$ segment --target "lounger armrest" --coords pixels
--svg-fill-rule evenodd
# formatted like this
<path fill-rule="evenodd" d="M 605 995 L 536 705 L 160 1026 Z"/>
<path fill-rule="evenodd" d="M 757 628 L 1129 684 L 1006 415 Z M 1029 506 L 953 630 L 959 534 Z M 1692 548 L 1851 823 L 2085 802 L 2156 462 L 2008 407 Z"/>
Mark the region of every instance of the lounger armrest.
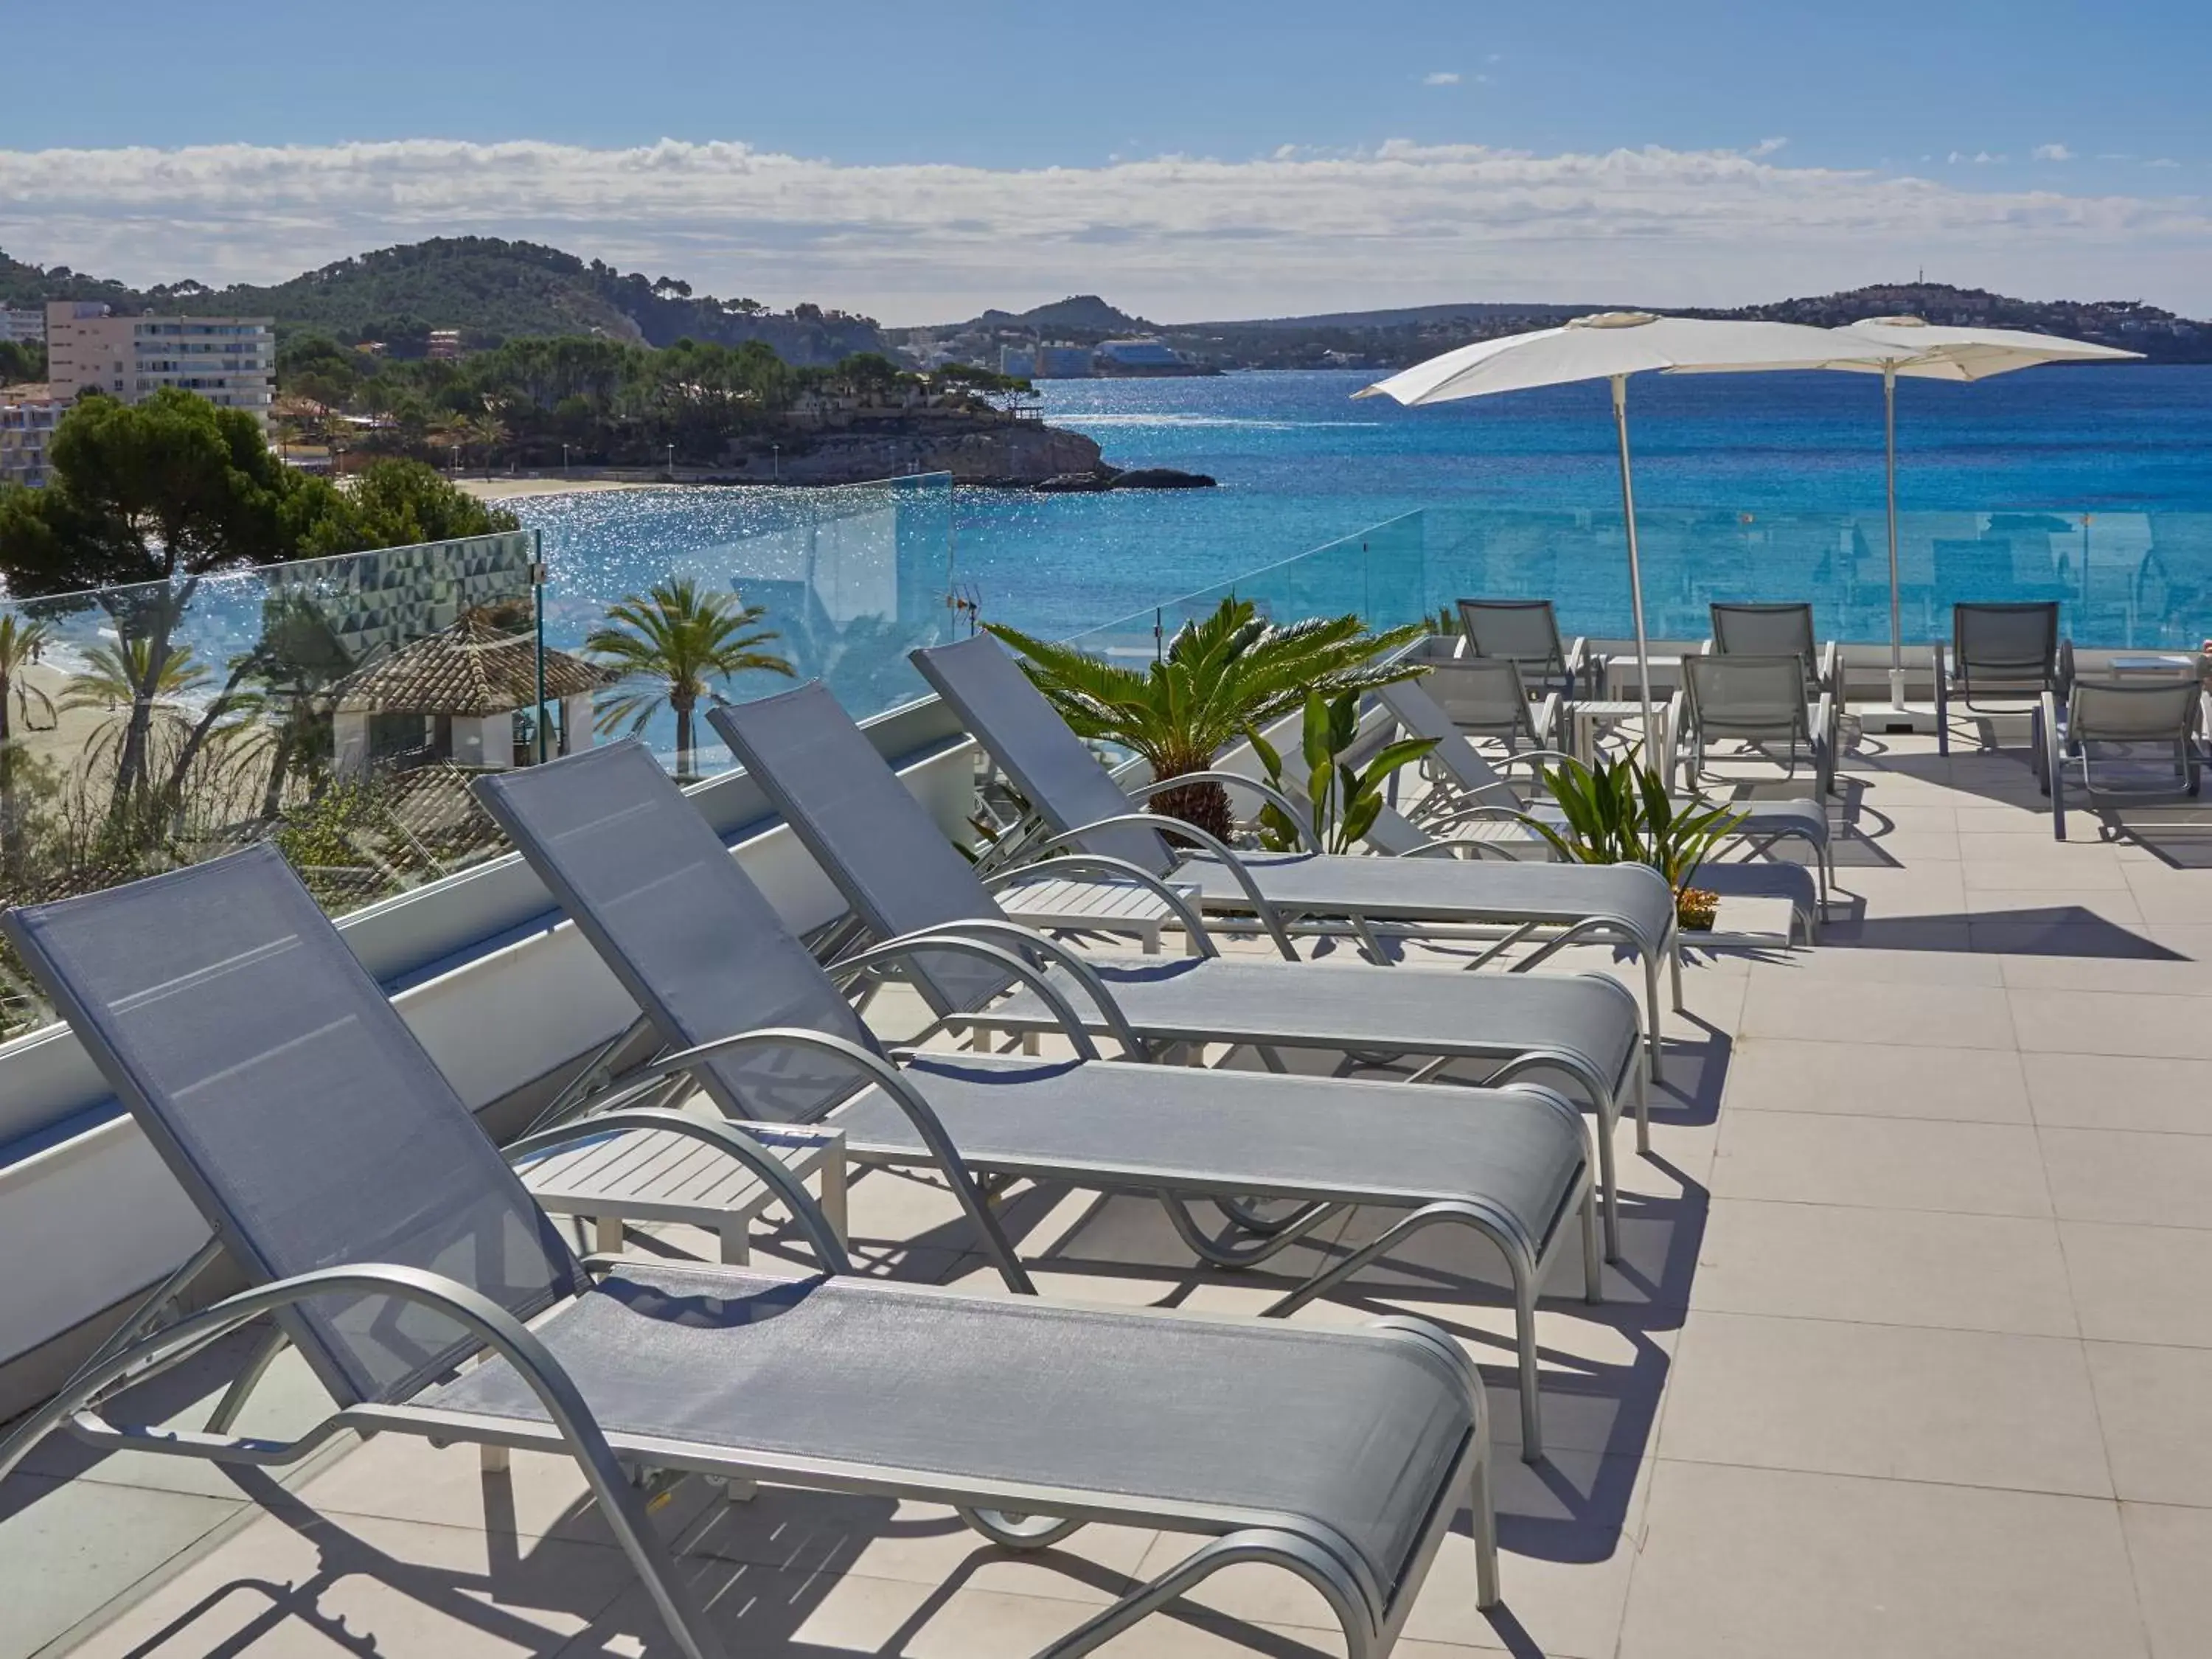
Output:
<path fill-rule="evenodd" d="M 1844 701 L 1843 669 L 1838 642 L 1830 641 L 1820 646 L 1817 659 L 1816 679 L 1840 708 Z"/>
<path fill-rule="evenodd" d="M 1577 635 L 1567 643 L 1564 655 L 1563 693 L 1571 699 L 1578 695 L 1578 690 L 1588 672 L 1588 641 L 1586 637 Z"/>
<path fill-rule="evenodd" d="M 641 1494 L 632 1486 L 580 1391 L 542 1340 L 505 1308 L 464 1284 L 420 1268 L 398 1265 L 361 1264 L 318 1269 L 240 1292 L 132 1345 L 76 1379 L 0 1445 L 0 1477 L 3 1477 L 51 1431 L 124 1376 L 165 1369 L 253 1319 L 310 1299 L 344 1294 L 378 1296 L 431 1310 L 458 1324 L 511 1365 L 545 1411 L 672 1634 L 686 1653 L 705 1654 L 703 1612 L 651 1527 Z M 210 1434 L 106 1431 L 138 1449 L 206 1457 L 213 1461 L 267 1464 L 293 1462 L 348 1423 L 343 1414 L 331 1418 L 306 1438 L 283 1445 Z M 374 1406 L 356 1407 L 365 1419 L 374 1416 Z"/>
<path fill-rule="evenodd" d="M 1055 952 L 1060 949 L 1054 941 L 1012 922 L 978 919 L 971 923 L 949 923 L 889 940 L 830 964 L 830 972 L 843 977 L 874 969 L 884 963 L 909 959 L 928 949 L 991 961 L 1013 980 L 1032 989 L 1053 1013 L 1081 1059 L 1097 1059 L 1099 1054 L 1074 1006 L 1057 987 L 1017 951 L 1002 949 L 957 930 L 972 926 L 976 930 L 1004 931 Z M 1078 962 L 1074 975 L 1100 1003 L 1102 1012 L 1120 1041 L 1127 1020 L 1102 985 L 1094 987 L 1095 975 Z"/>
<path fill-rule="evenodd" d="M 1158 875 L 1129 860 L 1084 852 L 1050 855 L 1033 864 L 1016 865 L 990 876 L 982 882 L 986 891 L 995 894 L 1004 886 L 1048 873 L 1095 873 L 1125 880 L 1145 888 L 1167 905 L 1204 956 L 1218 956 L 1219 949 L 1194 906 Z"/>
<path fill-rule="evenodd" d="M 1243 787 L 1283 812 L 1294 825 L 1304 850 L 1317 853 L 1324 851 L 1301 816 L 1301 809 L 1285 794 L 1265 783 L 1231 770 L 1206 769 L 1153 781 L 1129 793 L 1133 804 L 1147 804 L 1157 795 L 1188 784 L 1210 782 L 1230 787 Z"/>
<path fill-rule="evenodd" d="M 1814 751 L 1818 787 L 1822 801 L 1832 792 L 1836 763 L 1832 738 L 1838 729 L 1832 696 L 1824 691 L 1813 711 L 1809 735 Z"/>
<path fill-rule="evenodd" d="M 655 1062 L 664 1075 L 690 1069 L 704 1058 L 754 1048 L 799 1049 L 838 1059 L 883 1091 L 908 1120 L 978 1231 L 1010 1291 L 1034 1295 L 1036 1289 L 941 1121 L 910 1081 L 884 1058 L 842 1037 L 803 1028 L 765 1028 L 703 1043 Z M 612 1114 L 579 1127 L 602 1133 L 610 1128 L 662 1129 L 715 1144 L 744 1164 L 782 1200 L 829 1272 L 850 1272 L 850 1262 L 834 1230 L 797 1178 L 769 1148 L 736 1124 L 707 1121 L 672 1110 Z M 556 1131 L 510 1148 L 511 1157 L 580 1135 Z"/>
<path fill-rule="evenodd" d="M 564 1145 L 626 1129 L 659 1130 L 707 1143 L 748 1169 L 784 1202 L 826 1272 L 850 1273 L 852 1265 L 835 1231 L 804 1187 L 767 1146 L 738 1127 L 665 1109 L 617 1109 L 525 1137 L 501 1149 L 512 1164 Z M 749 1046 L 854 1048 L 824 1034 L 778 1031 L 750 1033 L 699 1046 L 654 1062 L 642 1077 L 656 1081 L 693 1068 L 706 1057 Z M 819 1044 L 802 1039 L 820 1038 Z"/>
<path fill-rule="evenodd" d="M 1557 743 L 1562 702 L 1561 694 L 1551 691 L 1539 700 L 1530 717 L 1531 726 L 1540 744 L 1548 745 Z"/>
<path fill-rule="evenodd" d="M 1286 960 L 1300 959 L 1273 904 L 1267 899 L 1238 853 L 1211 833 L 1186 822 L 1147 811 L 1116 814 L 1074 829 L 1052 839 L 1051 844 L 1074 842 L 1092 830 L 1126 824 L 1139 824 L 1158 832 L 1171 833 L 1188 839 L 1219 859 Z"/>

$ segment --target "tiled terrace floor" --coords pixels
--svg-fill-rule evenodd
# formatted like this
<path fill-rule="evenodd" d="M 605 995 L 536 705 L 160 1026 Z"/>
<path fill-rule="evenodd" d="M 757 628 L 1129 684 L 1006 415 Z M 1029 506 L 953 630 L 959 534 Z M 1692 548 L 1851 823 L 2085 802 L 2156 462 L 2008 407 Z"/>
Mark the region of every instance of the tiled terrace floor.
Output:
<path fill-rule="evenodd" d="M 1628 1259 L 1595 1310 L 1573 1297 L 1579 1270 L 1563 1263 L 1541 1319 L 1552 1456 L 1537 1467 L 1503 1458 L 1504 1609 L 1475 1612 L 1470 1540 L 1449 1539 L 1399 1651 L 1709 1659 L 1745 1656 L 2112 1659 L 2212 1654 L 2212 1117 L 2195 1092 L 2212 1060 L 2212 826 L 2104 843 L 2087 817 L 2058 846 L 2017 752 L 1937 759 L 1926 739 L 1887 738 L 1850 766 L 1839 908 L 1818 950 L 1694 966 L 1647 1159 L 1623 1128 Z M 639 1654 L 669 1645 L 566 1465 L 517 1454 L 511 1476 L 482 1475 L 473 1452 L 386 1440 L 277 1482 L 121 1458 L 91 1466 L 62 1446 L 0 1496 L 0 1654 Z M 945 1510 L 771 1491 L 725 1505 L 691 1484 L 661 1514 L 714 1596 L 732 1654 L 1028 1654 L 1182 1547 L 1175 1538 L 1093 1528 L 1044 1556 L 1018 1559 L 981 1545 Z M 1196 1272 L 1149 1204 L 1028 1191 L 1009 1214 L 1048 1292 L 1124 1302 L 1251 1308 L 1267 1284 Z M 1439 1242 L 1298 1317 L 1340 1320 L 1403 1309 L 1444 1322 L 1486 1362 L 1502 1436 L 1516 1433 L 1504 1308 L 1470 1245 Z M 1216 1578 L 1197 1610 L 1144 1623 L 1110 1650 L 1136 1655 L 1338 1652 L 1319 1598 L 1258 1568 Z M 969 1255 L 950 1200 L 926 1182 L 874 1175 L 854 1189 L 858 1251 L 878 1271 L 997 1290 Z M 303 1377 L 283 1374 L 258 1425 L 276 1431 L 303 1402 Z M 1314 1250 L 1376 1224 L 1360 1217 Z"/>

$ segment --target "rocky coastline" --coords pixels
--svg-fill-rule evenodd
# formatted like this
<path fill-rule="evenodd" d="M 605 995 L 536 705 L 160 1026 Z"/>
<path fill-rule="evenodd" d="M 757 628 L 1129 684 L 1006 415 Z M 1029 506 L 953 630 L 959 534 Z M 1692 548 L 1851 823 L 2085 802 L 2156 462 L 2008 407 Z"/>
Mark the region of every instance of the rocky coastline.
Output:
<path fill-rule="evenodd" d="M 714 482 L 823 486 L 854 483 L 920 473 L 949 473 L 957 485 L 1036 489 L 1041 493 L 1086 493 L 1112 489 L 1212 487 L 1212 477 L 1164 468 L 1122 469 L 1104 461 L 1099 445 L 1088 436 L 1032 420 L 999 420 L 955 426 L 940 419 L 808 434 L 732 456 L 726 467 L 714 469 Z"/>

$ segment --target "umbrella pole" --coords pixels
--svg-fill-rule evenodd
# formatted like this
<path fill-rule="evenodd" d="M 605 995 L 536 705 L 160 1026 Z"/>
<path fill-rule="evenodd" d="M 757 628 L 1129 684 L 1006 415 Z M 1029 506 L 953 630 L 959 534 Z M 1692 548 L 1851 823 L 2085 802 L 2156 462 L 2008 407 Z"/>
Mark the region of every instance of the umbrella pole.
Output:
<path fill-rule="evenodd" d="M 1890 684 L 1892 708 L 1901 709 L 1905 705 L 1905 678 L 1901 645 L 1901 589 L 1899 564 L 1895 426 L 1895 398 L 1896 375 L 1894 363 L 1885 360 L 1882 369 L 1885 409 L 1886 492 L 1890 596 L 1891 647 Z"/>
<path fill-rule="evenodd" d="M 1667 757 L 1654 752 L 1657 729 L 1651 693 L 1650 665 L 1626 416 L 1626 375 L 1618 374 L 1611 377 L 1612 400 L 1618 439 L 1620 465 L 1644 739 L 1644 764 L 1667 771 Z"/>

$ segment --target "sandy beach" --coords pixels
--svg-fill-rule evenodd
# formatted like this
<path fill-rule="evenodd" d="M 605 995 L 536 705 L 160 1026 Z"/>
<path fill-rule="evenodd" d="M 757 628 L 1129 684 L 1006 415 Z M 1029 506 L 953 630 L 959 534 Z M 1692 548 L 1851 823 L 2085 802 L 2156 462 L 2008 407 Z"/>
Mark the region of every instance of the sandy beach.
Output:
<path fill-rule="evenodd" d="M 456 481 L 462 490 L 485 501 L 501 501 L 525 497 L 592 491 L 623 490 L 656 487 L 643 482 L 593 479 L 526 478 L 462 478 Z"/>

